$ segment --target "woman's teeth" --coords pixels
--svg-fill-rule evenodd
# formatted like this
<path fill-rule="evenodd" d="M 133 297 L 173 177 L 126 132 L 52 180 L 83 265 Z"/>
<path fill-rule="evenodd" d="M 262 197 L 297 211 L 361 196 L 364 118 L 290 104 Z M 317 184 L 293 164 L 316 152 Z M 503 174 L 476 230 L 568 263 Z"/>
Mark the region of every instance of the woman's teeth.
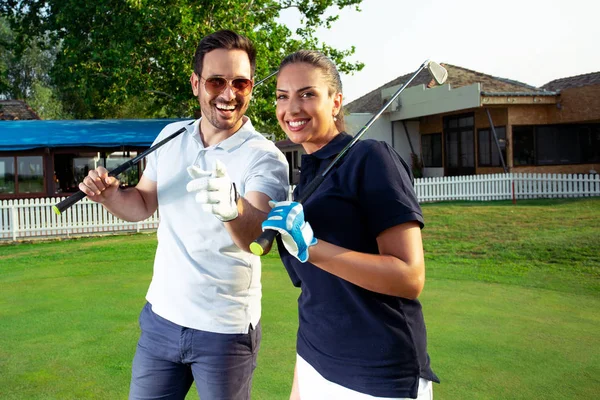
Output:
<path fill-rule="evenodd" d="M 301 121 L 290 121 L 288 122 L 291 127 L 295 128 L 306 124 L 308 122 L 305 120 Z"/>

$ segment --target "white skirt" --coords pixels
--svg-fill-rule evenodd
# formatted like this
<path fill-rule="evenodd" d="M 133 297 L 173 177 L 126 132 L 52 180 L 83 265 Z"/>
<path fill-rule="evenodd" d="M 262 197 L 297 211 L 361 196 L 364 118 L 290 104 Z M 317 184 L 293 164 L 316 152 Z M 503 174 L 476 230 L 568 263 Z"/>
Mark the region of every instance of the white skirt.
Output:
<path fill-rule="evenodd" d="M 334 383 L 327 380 L 321 375 L 309 364 L 301 357 L 297 355 L 296 365 L 297 381 L 300 398 L 302 400 L 365 400 L 369 399 L 388 400 L 409 400 L 404 398 L 377 397 L 355 391 Z M 420 378 L 417 400 L 432 400 L 433 398 L 431 381 Z"/>

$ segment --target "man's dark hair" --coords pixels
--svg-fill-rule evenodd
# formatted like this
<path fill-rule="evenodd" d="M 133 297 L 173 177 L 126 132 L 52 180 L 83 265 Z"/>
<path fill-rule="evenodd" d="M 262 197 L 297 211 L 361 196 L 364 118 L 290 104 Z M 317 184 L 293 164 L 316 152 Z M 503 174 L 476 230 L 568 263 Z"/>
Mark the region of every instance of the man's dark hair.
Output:
<path fill-rule="evenodd" d="M 220 30 L 204 37 L 200 42 L 196 50 L 194 58 L 194 72 L 199 76 L 201 76 L 203 65 L 204 56 L 209 52 L 216 49 L 237 50 L 242 50 L 246 52 L 250 60 L 252 78 L 254 76 L 256 64 L 256 51 L 251 41 L 246 37 L 229 30 Z"/>

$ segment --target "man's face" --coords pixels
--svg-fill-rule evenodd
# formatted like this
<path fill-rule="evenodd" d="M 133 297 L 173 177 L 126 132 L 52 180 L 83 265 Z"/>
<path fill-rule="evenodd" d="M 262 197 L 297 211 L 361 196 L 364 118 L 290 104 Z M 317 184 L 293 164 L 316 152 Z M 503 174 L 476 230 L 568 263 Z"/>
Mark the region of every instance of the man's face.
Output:
<path fill-rule="evenodd" d="M 203 118 L 210 123 L 209 129 L 215 128 L 212 133 L 219 133 L 225 131 L 232 134 L 239 129 L 243 123 L 242 119 L 248 107 L 251 96 L 251 92 L 245 95 L 231 86 L 233 79 L 252 79 L 250 61 L 246 52 L 242 50 L 234 50 L 217 49 L 205 54 L 201 76 L 192 73 L 191 82 L 194 95 L 198 98 Z M 207 92 L 205 85 L 208 78 L 226 78 L 227 82 L 223 91 L 216 94 Z M 203 129 L 207 126 L 203 124 Z"/>

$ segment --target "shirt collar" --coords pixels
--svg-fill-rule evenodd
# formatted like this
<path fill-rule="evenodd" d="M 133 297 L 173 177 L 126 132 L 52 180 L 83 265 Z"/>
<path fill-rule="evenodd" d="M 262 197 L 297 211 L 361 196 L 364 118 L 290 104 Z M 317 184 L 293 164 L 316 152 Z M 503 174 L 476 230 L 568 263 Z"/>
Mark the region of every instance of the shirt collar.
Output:
<path fill-rule="evenodd" d="M 226 139 L 215 145 L 207 147 L 220 148 L 228 151 L 244 143 L 251 135 L 254 130 L 252 123 L 248 117 L 244 116 L 245 121 L 238 131 Z M 192 135 L 194 139 L 198 141 L 203 148 L 204 145 L 201 139 L 200 141 L 200 125 L 201 117 L 192 125 L 186 125 L 187 132 Z"/>
<path fill-rule="evenodd" d="M 337 135 L 329 142 L 323 147 L 310 155 L 320 159 L 327 159 L 331 157 L 340 153 L 341 151 L 353 138 L 352 136 L 344 132 L 342 132 Z"/>

